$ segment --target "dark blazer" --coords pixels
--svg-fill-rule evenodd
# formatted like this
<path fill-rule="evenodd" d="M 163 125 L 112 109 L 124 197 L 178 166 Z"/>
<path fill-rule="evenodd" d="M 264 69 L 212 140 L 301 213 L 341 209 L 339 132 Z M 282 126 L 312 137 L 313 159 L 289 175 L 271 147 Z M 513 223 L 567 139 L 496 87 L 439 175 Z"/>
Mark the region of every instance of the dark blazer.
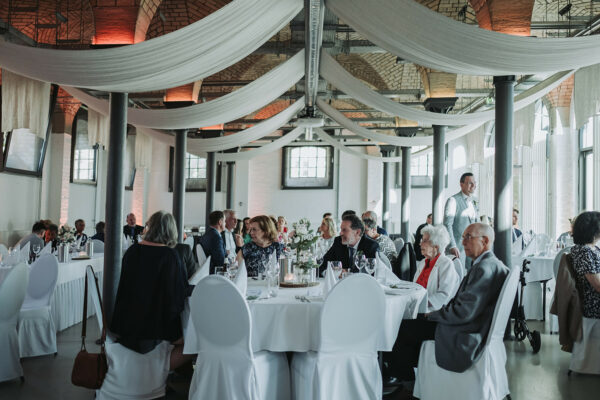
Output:
<path fill-rule="evenodd" d="M 455 296 L 450 302 L 439 310 L 429 314 L 428 319 L 438 322 L 435 333 L 435 351 L 437 363 L 440 367 L 453 372 L 463 372 L 469 368 L 478 357 L 487 339 L 497 301 L 504 282 L 509 273 L 509 269 L 490 251 L 485 254 L 477 263 L 473 265 L 461 283 Z"/>
<path fill-rule="evenodd" d="M 205 234 L 201 236 L 198 242 L 202 247 L 207 257 L 211 255 L 210 268 L 210 274 L 214 274 L 214 266 L 223 266 L 225 257 L 225 248 L 223 240 L 219 232 L 213 227 L 209 227 Z"/>
<path fill-rule="evenodd" d="M 377 226 L 377 232 L 378 234 L 382 234 L 388 236 L 389 236 L 387 231 L 383 228 L 379 226 Z"/>
<path fill-rule="evenodd" d="M 133 227 L 134 232 L 133 239 L 134 242 L 137 243 L 137 236 L 142 234 L 144 229 L 143 227 L 139 225 L 135 225 L 134 229 Z M 131 231 L 132 229 L 129 225 L 125 225 L 123 228 L 123 233 L 125 236 L 132 237 L 131 235 Z"/>
<path fill-rule="evenodd" d="M 349 258 L 349 253 L 348 246 L 341 243 L 341 237 L 339 236 L 334 239 L 333 244 L 325 255 L 319 270 L 320 276 L 327 267 L 328 261 L 341 261 L 344 269 L 351 268 L 351 272 L 359 272 L 352 261 Z M 379 247 L 378 243 L 365 235 L 363 235 L 359 242 L 357 250 L 363 252 L 367 258 L 375 258 Z"/>

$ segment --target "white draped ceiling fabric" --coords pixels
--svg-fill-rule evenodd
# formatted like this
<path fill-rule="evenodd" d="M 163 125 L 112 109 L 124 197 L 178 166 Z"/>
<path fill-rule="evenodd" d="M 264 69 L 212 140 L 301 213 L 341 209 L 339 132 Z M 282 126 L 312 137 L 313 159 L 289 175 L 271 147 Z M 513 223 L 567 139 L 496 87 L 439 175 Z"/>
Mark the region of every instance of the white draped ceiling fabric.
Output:
<path fill-rule="evenodd" d="M 248 160 L 258 156 L 268 154 L 287 145 L 299 137 L 305 131 L 305 127 L 296 127 L 291 131 L 270 143 L 261 146 L 255 149 L 245 151 L 237 153 L 220 153 L 216 154 L 216 161 L 233 161 Z"/>
<path fill-rule="evenodd" d="M 326 132 L 319 128 L 313 128 L 313 130 L 317 135 L 320 139 L 329 144 L 333 147 L 341 151 L 354 156 L 360 158 L 373 161 L 382 162 L 400 162 L 402 157 L 379 157 L 366 154 L 362 153 L 351 148 L 339 142 L 335 139 L 330 137 Z"/>
<path fill-rule="evenodd" d="M 50 95 L 50 84 L 31 79 L 12 73 L 7 70 L 2 70 L 2 110 L 1 132 L 7 132 L 21 128 L 27 129 L 39 137 L 45 139 L 48 122 Z"/>
<path fill-rule="evenodd" d="M 576 123 L 578 129 L 588 122 L 590 118 L 600 113 L 600 64 L 583 68 L 575 72 L 574 85 L 574 108 Z"/>
<path fill-rule="evenodd" d="M 331 84 L 362 103 L 383 112 L 406 119 L 423 123 L 453 126 L 482 123 L 495 118 L 495 110 L 491 110 L 465 114 L 443 114 L 420 110 L 393 101 L 371 89 L 344 69 L 333 57 L 322 51 L 320 71 L 322 76 Z M 515 98 L 514 111 L 520 110 L 546 94 L 572 75 L 574 71 L 566 71 L 557 73 Z"/>
<path fill-rule="evenodd" d="M 283 28 L 302 9 L 304 2 L 300 0 L 235 0 L 199 21 L 181 29 L 141 43 L 108 49 L 82 50 L 63 50 L 36 48 L 13 44 L 0 39 L 0 67 L 10 70 L 33 79 L 64 85 L 116 92 L 143 92 L 179 86 L 202 79 L 224 69 L 249 55 Z"/>
<path fill-rule="evenodd" d="M 109 117 L 106 115 L 100 113 L 89 107 L 88 112 L 88 141 L 90 145 L 98 144 L 103 145 L 107 150 L 109 143 Z"/>
<path fill-rule="evenodd" d="M 600 63 L 600 36 L 595 35 L 575 38 L 559 38 L 547 39 L 516 36 L 490 31 L 456 21 L 432 10 L 412 0 L 326 0 L 326 6 L 360 34 L 382 48 L 396 55 L 420 65 L 443 71 L 471 75 L 506 75 L 564 71 Z"/>
<path fill-rule="evenodd" d="M 173 109 L 148 109 L 128 108 L 127 117 L 128 123 L 140 127 L 160 129 L 181 129 L 211 126 L 231 121 L 249 114 L 260 109 L 275 100 L 303 77 L 304 73 L 304 49 L 299 53 L 251 83 L 226 95 L 210 101 L 185 107 Z M 92 96 L 81 90 L 71 87 L 62 87 L 70 94 L 82 102 L 104 114 L 109 115 L 109 102 Z"/>

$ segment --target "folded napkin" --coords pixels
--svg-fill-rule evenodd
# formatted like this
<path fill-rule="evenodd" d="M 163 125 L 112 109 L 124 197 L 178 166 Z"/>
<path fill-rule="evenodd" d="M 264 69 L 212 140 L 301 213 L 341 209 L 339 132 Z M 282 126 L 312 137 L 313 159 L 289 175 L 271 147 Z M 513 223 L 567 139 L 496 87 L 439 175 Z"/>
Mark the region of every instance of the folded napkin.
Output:
<path fill-rule="evenodd" d="M 42 250 L 41 250 L 39 255 L 52 254 L 52 243 L 50 242 L 46 244 Z"/>
<path fill-rule="evenodd" d="M 30 242 L 27 242 L 20 250 L 20 261 L 24 262 L 28 262 L 30 257 Z"/>
<path fill-rule="evenodd" d="M 235 278 L 234 282 L 237 287 L 243 296 L 246 297 L 247 287 L 247 272 L 244 259 L 242 260 L 239 266 L 238 272 L 236 277 Z"/>
<path fill-rule="evenodd" d="M 383 262 L 378 262 L 376 269 L 376 275 L 378 278 L 383 277 L 383 283 L 386 285 L 399 283 L 400 279 L 395 275 L 391 269 L 387 268 Z"/>
<path fill-rule="evenodd" d="M 209 275 L 210 263 L 210 257 L 211 259 L 210 255 L 206 260 L 203 265 L 200 266 L 192 276 L 188 279 L 188 283 L 195 286 L 200 280 Z"/>
<path fill-rule="evenodd" d="M 338 280 L 330 264 L 327 268 L 325 276 L 324 281 L 322 284 L 323 287 L 322 291 L 322 295 L 325 297 L 331 290 L 334 287 Z"/>

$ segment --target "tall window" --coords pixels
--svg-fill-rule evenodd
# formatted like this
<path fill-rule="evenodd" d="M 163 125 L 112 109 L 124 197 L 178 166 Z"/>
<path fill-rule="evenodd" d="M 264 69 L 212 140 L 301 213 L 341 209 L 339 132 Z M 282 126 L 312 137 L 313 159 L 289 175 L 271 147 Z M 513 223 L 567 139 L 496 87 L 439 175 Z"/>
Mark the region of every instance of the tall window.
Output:
<path fill-rule="evenodd" d="M 186 158 L 185 179 L 206 179 L 206 159 L 192 154 L 186 153 Z"/>
<path fill-rule="evenodd" d="M 332 148 L 327 146 L 304 146 L 300 147 L 288 147 L 284 148 L 284 165 L 283 188 L 332 188 L 332 175 L 331 171 L 332 157 Z"/>
<path fill-rule="evenodd" d="M 593 210 L 594 177 L 594 170 L 593 166 L 594 162 L 593 143 L 594 119 L 593 117 L 580 129 L 580 208 L 583 210 Z"/>
<path fill-rule="evenodd" d="M 411 146 L 411 187 L 418 188 L 425 188 L 432 187 L 433 177 L 433 151 L 430 151 L 424 154 L 416 154 L 425 149 L 429 146 Z M 396 163 L 396 186 L 401 188 L 401 178 L 402 174 L 401 169 L 401 163 Z M 447 175 L 448 173 L 447 156 L 444 162 L 445 181 L 444 182 L 445 186 L 447 186 Z M 401 154 L 399 148 L 397 151 L 397 155 Z M 446 144 L 446 155 L 449 147 Z"/>
<path fill-rule="evenodd" d="M 206 190 L 207 184 L 207 162 L 206 158 L 200 157 L 186 152 L 185 169 L 185 187 L 187 192 L 201 192 Z M 170 147 L 169 191 L 173 191 L 174 167 L 175 156 L 173 147 Z M 216 175 L 216 191 L 219 192 L 221 187 L 220 179 L 222 178 L 220 164 L 217 162 Z"/>
<path fill-rule="evenodd" d="M 96 146 L 88 142 L 87 112 L 84 110 L 80 110 L 77 114 L 73 123 L 72 154 L 72 182 L 81 183 L 90 183 L 96 181 L 96 161 L 97 153 Z"/>

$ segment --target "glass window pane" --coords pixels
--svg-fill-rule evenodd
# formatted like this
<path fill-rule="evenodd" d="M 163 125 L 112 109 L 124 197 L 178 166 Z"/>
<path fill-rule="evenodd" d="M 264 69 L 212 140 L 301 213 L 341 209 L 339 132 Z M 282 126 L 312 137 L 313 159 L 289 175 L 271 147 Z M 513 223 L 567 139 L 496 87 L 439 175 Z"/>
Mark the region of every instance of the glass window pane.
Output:
<path fill-rule="evenodd" d="M 593 153 L 587 153 L 585 159 L 585 201 L 584 208 L 587 210 L 593 210 L 593 194 L 594 190 L 593 173 L 593 157 L 594 157 Z"/>

